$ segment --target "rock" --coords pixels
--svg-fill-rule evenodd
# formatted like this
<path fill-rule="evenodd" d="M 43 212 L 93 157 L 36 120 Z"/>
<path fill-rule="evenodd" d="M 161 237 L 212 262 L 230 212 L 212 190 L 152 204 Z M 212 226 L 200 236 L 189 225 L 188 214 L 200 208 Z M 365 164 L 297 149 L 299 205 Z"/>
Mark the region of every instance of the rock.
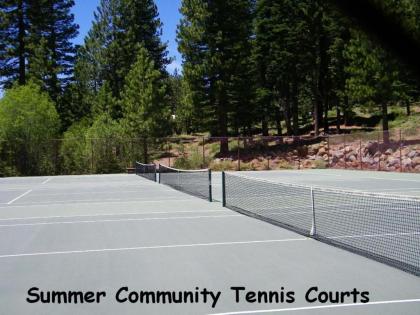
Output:
<path fill-rule="evenodd" d="M 373 162 L 373 160 L 371 158 L 367 157 L 363 157 L 362 160 L 363 163 L 372 164 Z"/>
<path fill-rule="evenodd" d="M 328 154 L 324 154 L 322 158 L 323 158 L 324 161 L 328 161 L 329 159 L 329 158 Z"/>
<path fill-rule="evenodd" d="M 412 159 L 416 157 L 417 156 L 417 152 L 415 151 L 411 151 L 407 154 L 408 158 Z"/>
<path fill-rule="evenodd" d="M 382 155 L 380 151 L 376 151 L 373 156 L 374 157 L 378 157 Z"/>
<path fill-rule="evenodd" d="M 393 167 L 391 166 L 395 166 L 399 164 L 399 159 L 394 158 L 390 158 L 392 159 L 389 159 L 387 164 L 389 165 L 387 166 Z"/>
<path fill-rule="evenodd" d="M 419 166 L 420 166 L 420 157 L 414 157 L 416 158 L 412 159 L 411 165 L 414 167 Z"/>
<path fill-rule="evenodd" d="M 349 153 L 354 150 L 353 149 L 351 146 L 346 146 L 344 151 L 345 153 Z"/>
<path fill-rule="evenodd" d="M 325 148 L 324 147 L 320 147 L 320 149 L 318 151 L 318 155 L 321 156 L 325 154 L 327 152 Z"/>
<path fill-rule="evenodd" d="M 337 157 L 338 159 L 342 159 L 344 156 L 343 152 L 341 151 L 336 151 L 332 153 L 333 157 Z"/>
<path fill-rule="evenodd" d="M 385 153 L 387 155 L 392 155 L 394 151 L 390 148 L 386 150 Z"/>
<path fill-rule="evenodd" d="M 356 156 L 352 154 L 352 155 L 349 156 L 348 159 L 350 162 L 354 162 L 358 160 L 357 159 Z"/>
<path fill-rule="evenodd" d="M 410 158 L 406 158 L 402 160 L 402 165 L 405 167 L 410 167 L 412 163 L 412 160 Z"/>

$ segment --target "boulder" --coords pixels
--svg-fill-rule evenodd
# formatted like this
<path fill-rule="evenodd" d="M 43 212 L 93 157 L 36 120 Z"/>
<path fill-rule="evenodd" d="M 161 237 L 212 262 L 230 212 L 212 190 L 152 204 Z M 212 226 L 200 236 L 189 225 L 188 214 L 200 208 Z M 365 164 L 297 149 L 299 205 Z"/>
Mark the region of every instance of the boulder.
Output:
<path fill-rule="evenodd" d="M 387 164 L 390 168 L 391 167 L 398 165 L 400 161 L 398 161 L 400 160 L 395 158 L 391 158 L 387 160 Z"/>
<path fill-rule="evenodd" d="M 418 153 L 415 151 L 413 150 L 411 151 L 407 154 L 405 154 L 409 157 L 408 158 L 412 159 L 418 156 Z"/>
<path fill-rule="evenodd" d="M 318 151 L 318 155 L 321 156 L 325 154 L 327 152 L 325 148 L 324 147 L 320 147 L 320 149 Z"/>
<path fill-rule="evenodd" d="M 411 164 L 413 167 L 420 166 L 420 157 L 416 157 L 411 160 L 412 161 Z"/>
<path fill-rule="evenodd" d="M 412 160 L 410 158 L 406 158 L 402 160 L 402 165 L 405 167 L 410 167 L 412 163 Z"/>

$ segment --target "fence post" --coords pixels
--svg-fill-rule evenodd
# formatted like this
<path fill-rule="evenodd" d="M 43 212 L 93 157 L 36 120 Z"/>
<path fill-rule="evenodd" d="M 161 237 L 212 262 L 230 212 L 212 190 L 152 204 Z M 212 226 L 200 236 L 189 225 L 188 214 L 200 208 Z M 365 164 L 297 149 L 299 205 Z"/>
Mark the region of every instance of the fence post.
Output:
<path fill-rule="evenodd" d="M 171 167 L 171 160 L 170 155 L 171 157 L 170 146 L 168 139 L 166 142 L 167 142 L 167 146 L 168 158 L 168 166 Z"/>
<path fill-rule="evenodd" d="M 381 156 L 382 154 L 380 144 L 380 132 L 378 132 L 377 141 L 378 139 L 378 148 L 380 155 L 378 157 L 378 171 L 382 170 L 381 169 Z"/>
<path fill-rule="evenodd" d="M 310 192 L 311 196 L 311 200 L 312 214 L 312 225 L 310 233 L 311 236 L 315 236 L 316 234 L 316 227 L 315 208 L 314 191 L 312 186 Z"/>
<path fill-rule="evenodd" d="M 344 168 L 347 169 L 347 165 L 346 156 L 347 156 L 346 151 L 346 136 L 347 135 L 343 134 L 343 141 L 344 147 L 343 151 L 344 155 L 343 153 L 344 164 Z"/>
<path fill-rule="evenodd" d="M 403 170 L 402 157 L 402 132 L 400 128 L 399 133 L 399 145 L 400 161 L 400 172 L 401 172 L 405 171 Z"/>
<path fill-rule="evenodd" d="M 327 135 L 327 165 L 329 169 L 331 165 L 330 164 L 330 135 Z"/>
<path fill-rule="evenodd" d="M 238 171 L 242 170 L 241 169 L 240 156 L 240 137 L 238 137 L 237 140 L 237 151 L 238 167 Z"/>
<path fill-rule="evenodd" d="M 93 174 L 94 164 L 94 139 L 90 139 L 91 143 L 91 174 Z"/>
<path fill-rule="evenodd" d="M 226 188 L 225 177 L 225 173 L 223 170 L 222 175 L 222 206 L 225 207 L 226 207 Z"/>
<path fill-rule="evenodd" d="M 212 202 L 212 176 L 210 168 L 208 171 L 209 188 L 209 202 Z"/>
<path fill-rule="evenodd" d="M 202 164 L 202 168 L 204 168 L 205 164 L 206 166 L 205 157 L 205 137 L 203 137 L 202 140 L 202 157 L 203 159 Z"/>
<path fill-rule="evenodd" d="M 359 142 L 359 153 L 360 165 L 360 169 L 363 170 L 363 166 L 362 153 L 362 140 L 360 137 Z"/>

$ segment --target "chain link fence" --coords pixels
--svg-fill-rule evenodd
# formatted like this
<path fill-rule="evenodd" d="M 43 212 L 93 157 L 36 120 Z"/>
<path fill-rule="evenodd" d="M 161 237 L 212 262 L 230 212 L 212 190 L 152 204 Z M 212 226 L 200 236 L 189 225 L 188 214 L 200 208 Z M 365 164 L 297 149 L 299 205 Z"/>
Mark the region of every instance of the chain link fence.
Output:
<path fill-rule="evenodd" d="M 215 171 L 228 170 L 265 170 L 288 169 L 329 168 L 408 172 L 420 172 L 420 127 L 408 130 L 398 130 L 352 133 L 336 135 L 310 136 L 228 137 L 182 136 L 172 138 L 156 139 L 139 138 L 135 139 L 108 138 L 104 139 L 26 139 L 0 140 L 0 176 L 23 176 L 46 175 L 119 173 L 133 167 L 135 161 L 146 163 L 154 162 L 185 169 L 210 168 Z M 228 143 L 226 152 L 221 152 L 221 143 Z"/>

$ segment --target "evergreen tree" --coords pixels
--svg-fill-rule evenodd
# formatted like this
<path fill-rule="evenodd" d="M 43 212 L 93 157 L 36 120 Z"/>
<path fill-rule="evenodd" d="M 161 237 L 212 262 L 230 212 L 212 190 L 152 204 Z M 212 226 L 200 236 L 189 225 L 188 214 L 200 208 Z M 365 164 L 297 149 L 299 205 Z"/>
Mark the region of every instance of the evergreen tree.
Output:
<path fill-rule="evenodd" d="M 161 29 L 161 23 L 158 17 L 157 7 L 152 0 L 101 0 L 100 4 L 95 15 L 92 27 L 85 39 L 85 45 L 81 48 L 78 63 L 86 65 L 84 76 L 79 80 L 88 80 L 90 85 L 97 92 L 105 81 L 108 82 L 114 97 L 119 98 L 125 83 L 125 77 L 134 63 L 141 45 L 146 48 L 154 62 L 155 68 L 163 72 L 169 62 L 167 58 L 166 45 L 160 41 Z M 119 111 L 117 118 L 121 116 Z"/>
<path fill-rule="evenodd" d="M 121 102 L 123 113 L 123 117 L 122 121 L 123 127 L 128 136 L 133 139 L 144 139 L 144 156 L 146 160 L 148 156 L 148 151 L 147 140 L 151 138 L 162 137 L 170 134 L 170 110 L 168 105 L 167 90 L 162 73 L 156 69 L 153 61 L 145 48 L 140 48 L 137 59 L 127 76 Z"/>
<path fill-rule="evenodd" d="M 78 26 L 74 22 L 74 16 L 70 11 L 74 4 L 74 0 L 38 0 L 38 6 L 31 9 L 37 9 L 30 27 L 30 48 L 32 52 L 28 59 L 29 75 L 33 78 L 41 81 L 53 100 L 57 102 L 62 93 L 64 88 L 72 78 L 74 67 L 75 54 L 76 50 L 71 40 L 78 35 Z M 65 108 L 59 108 L 60 113 L 65 112 Z"/>
<path fill-rule="evenodd" d="M 28 4 L 28 0 L 2 0 L 0 3 L 0 81 L 1 87 L 11 87 L 14 81 L 18 81 L 21 85 L 26 83 L 26 59 L 28 54 L 27 41 L 27 37 L 29 21 Z"/>
<path fill-rule="evenodd" d="M 240 113 L 239 108 L 243 107 L 247 108 L 249 103 L 249 97 L 242 97 L 244 92 L 253 91 L 244 87 L 250 84 L 250 72 L 248 67 L 250 63 L 250 41 L 252 34 L 252 19 L 253 1 L 249 0 L 205 1 L 183 0 L 181 10 L 183 17 L 178 28 L 178 35 L 179 49 L 184 58 L 184 75 L 191 89 L 194 106 L 198 106 L 202 115 L 201 124 L 210 129 L 212 135 L 224 137 L 228 135 L 229 124 L 239 130 L 240 122 L 230 116 Z M 222 154 L 228 152 L 228 144 L 227 140 L 222 140 L 220 149 Z"/>

